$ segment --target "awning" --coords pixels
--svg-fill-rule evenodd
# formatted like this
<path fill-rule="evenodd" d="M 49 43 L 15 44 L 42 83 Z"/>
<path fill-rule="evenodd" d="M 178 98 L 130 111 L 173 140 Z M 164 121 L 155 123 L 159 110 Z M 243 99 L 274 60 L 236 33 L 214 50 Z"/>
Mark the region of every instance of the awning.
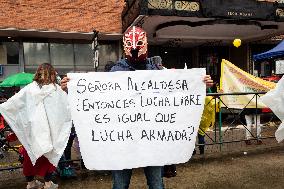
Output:
<path fill-rule="evenodd" d="M 245 43 L 264 39 L 278 35 L 283 34 L 284 30 L 284 3 L 269 2 L 265 1 L 241 0 L 232 0 L 228 1 L 220 0 L 192 0 L 188 1 L 176 0 L 168 0 L 164 1 L 156 0 L 128 0 L 122 15 L 123 31 L 125 31 L 132 26 L 140 26 L 147 32 L 149 44 L 162 45 L 172 42 L 190 46 L 197 46 L 206 43 L 217 42 L 229 44 L 236 38 L 240 38 Z"/>
<path fill-rule="evenodd" d="M 32 39 L 36 38 L 41 39 L 39 38 L 49 39 L 47 38 L 56 39 L 77 40 L 82 40 L 92 42 L 94 35 L 95 30 L 92 32 L 85 33 L 79 32 L 73 32 L 53 31 L 49 30 L 43 31 L 45 30 L 28 29 L 6 28 L 0 28 L 0 36 L 2 37 L 23 38 Z M 122 34 L 120 33 L 98 33 L 98 39 L 101 40 L 118 40 L 122 39 Z"/>
<path fill-rule="evenodd" d="M 253 55 L 254 62 L 255 61 L 259 61 L 271 59 L 278 58 L 284 56 L 284 41 L 280 42 L 277 46 L 270 50 L 266 52 L 255 55 Z"/>

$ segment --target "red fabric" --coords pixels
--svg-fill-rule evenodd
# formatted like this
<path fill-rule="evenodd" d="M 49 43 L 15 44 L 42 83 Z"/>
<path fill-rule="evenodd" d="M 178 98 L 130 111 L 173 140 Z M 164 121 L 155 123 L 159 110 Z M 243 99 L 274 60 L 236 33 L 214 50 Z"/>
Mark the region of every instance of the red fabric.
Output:
<path fill-rule="evenodd" d="M 0 115 L 0 129 L 4 129 L 5 127 L 4 119 L 2 115 Z"/>
<path fill-rule="evenodd" d="M 55 171 L 56 169 L 56 167 L 55 167 L 50 163 L 46 157 L 42 156 L 41 157 L 37 159 L 35 166 L 33 166 L 31 161 L 28 155 L 26 150 L 23 148 L 20 150 L 19 150 L 21 154 L 22 154 L 24 159 L 23 164 L 23 174 L 26 176 L 39 176 L 44 177 L 47 173 L 51 173 Z"/>
<path fill-rule="evenodd" d="M 19 139 L 17 137 L 14 133 L 11 132 L 6 136 L 6 140 L 9 142 L 13 142 Z"/>
<path fill-rule="evenodd" d="M 125 54 L 127 59 L 132 63 L 142 62 L 146 60 L 147 56 L 147 38 L 146 33 L 143 29 L 139 27 L 133 26 L 125 32 L 123 39 L 124 47 Z M 135 52 L 134 54 L 133 50 L 137 50 L 136 54 Z"/>
<path fill-rule="evenodd" d="M 270 108 L 262 108 L 262 112 L 265 113 L 267 113 L 272 112 Z"/>

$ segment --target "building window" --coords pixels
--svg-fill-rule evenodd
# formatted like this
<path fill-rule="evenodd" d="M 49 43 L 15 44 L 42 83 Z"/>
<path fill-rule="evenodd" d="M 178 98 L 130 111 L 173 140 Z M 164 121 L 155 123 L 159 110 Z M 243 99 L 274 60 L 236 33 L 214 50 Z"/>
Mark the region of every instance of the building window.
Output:
<path fill-rule="evenodd" d="M 57 43 L 51 42 L 45 43 L 23 42 L 24 49 L 25 71 L 28 72 L 35 72 L 38 66 L 42 63 L 46 62 L 50 62 L 59 73 L 63 75 L 69 72 L 82 72 L 95 71 L 93 59 L 94 53 L 92 48 L 92 44 L 86 43 L 64 43 L 66 42 Z M 118 42 L 116 41 L 114 42 L 101 42 L 99 45 L 99 71 L 103 70 L 104 66 L 108 61 L 112 61 L 117 62 L 119 55 L 118 56 L 119 49 Z"/>
<path fill-rule="evenodd" d="M 14 64 L 19 64 L 19 43 L 17 42 L 0 42 L 0 63 L 1 65 Z"/>
<path fill-rule="evenodd" d="M 90 44 L 74 44 L 75 59 L 76 65 L 80 65 L 93 66 L 93 56 L 92 45 Z"/>
<path fill-rule="evenodd" d="M 67 68 L 74 67 L 74 57 L 73 44 L 65 44 L 55 43 L 51 43 L 50 46 L 50 51 L 51 63 L 54 67 L 63 68 Z"/>
<path fill-rule="evenodd" d="M 25 43 L 23 44 L 24 48 L 24 52 L 25 66 L 28 67 L 34 67 L 39 65 L 43 63 L 49 63 L 50 61 L 49 54 L 49 50 L 48 43 Z"/>
<path fill-rule="evenodd" d="M 219 82 L 220 75 L 221 71 L 221 63 L 222 59 L 229 59 L 229 48 L 224 46 L 204 46 L 199 48 L 199 67 L 207 68 L 206 69 L 206 73 L 210 75 L 211 75 L 212 78 L 214 82 Z"/>
<path fill-rule="evenodd" d="M 103 71 L 104 69 L 105 64 L 106 64 L 111 61 L 112 62 L 118 62 L 116 61 L 120 58 L 119 57 L 118 51 L 119 47 L 117 42 L 99 42 L 99 66 L 98 70 L 101 71 L 99 70 Z"/>
<path fill-rule="evenodd" d="M 74 44 L 74 48 L 75 62 L 75 70 L 78 71 L 88 71 L 94 69 L 93 56 L 92 44 Z"/>

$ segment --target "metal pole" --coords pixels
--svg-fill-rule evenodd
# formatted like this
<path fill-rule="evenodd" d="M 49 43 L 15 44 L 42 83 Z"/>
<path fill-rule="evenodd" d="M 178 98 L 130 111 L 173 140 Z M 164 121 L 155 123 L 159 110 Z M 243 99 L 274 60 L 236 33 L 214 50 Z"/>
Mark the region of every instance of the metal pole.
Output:
<path fill-rule="evenodd" d="M 98 34 L 99 32 L 95 30 L 93 30 L 93 37 L 92 42 L 93 40 L 92 45 L 92 47 L 94 55 L 93 56 L 93 60 L 95 71 L 97 71 L 99 64 L 99 57 L 98 42 Z"/>
<path fill-rule="evenodd" d="M 222 129 L 221 131 L 222 127 L 222 111 L 220 105 L 220 100 L 218 104 L 219 108 L 219 144 L 220 142 L 219 148 L 221 152 L 222 150 Z"/>
<path fill-rule="evenodd" d="M 257 112 L 258 105 L 258 101 L 257 100 L 258 96 L 259 95 L 255 94 L 256 99 L 256 103 L 255 116 L 255 121 L 256 129 L 256 133 L 257 143 L 259 140 L 258 131 L 257 133 L 258 129 L 258 123 L 257 125 L 258 121 L 257 122 L 258 117 L 257 119 L 258 115 L 257 117 L 258 111 Z"/>

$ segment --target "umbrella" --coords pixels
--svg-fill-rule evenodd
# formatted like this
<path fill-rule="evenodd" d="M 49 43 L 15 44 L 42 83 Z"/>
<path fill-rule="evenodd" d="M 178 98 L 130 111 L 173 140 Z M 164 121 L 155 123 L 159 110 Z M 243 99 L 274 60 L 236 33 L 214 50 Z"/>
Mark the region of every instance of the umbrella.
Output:
<path fill-rule="evenodd" d="M 9 76 L 5 79 L 3 81 L 0 85 L 0 87 L 6 87 L 23 86 L 28 84 L 32 82 L 34 77 L 34 74 L 29 73 L 25 73 L 24 72 L 15 74 Z"/>

